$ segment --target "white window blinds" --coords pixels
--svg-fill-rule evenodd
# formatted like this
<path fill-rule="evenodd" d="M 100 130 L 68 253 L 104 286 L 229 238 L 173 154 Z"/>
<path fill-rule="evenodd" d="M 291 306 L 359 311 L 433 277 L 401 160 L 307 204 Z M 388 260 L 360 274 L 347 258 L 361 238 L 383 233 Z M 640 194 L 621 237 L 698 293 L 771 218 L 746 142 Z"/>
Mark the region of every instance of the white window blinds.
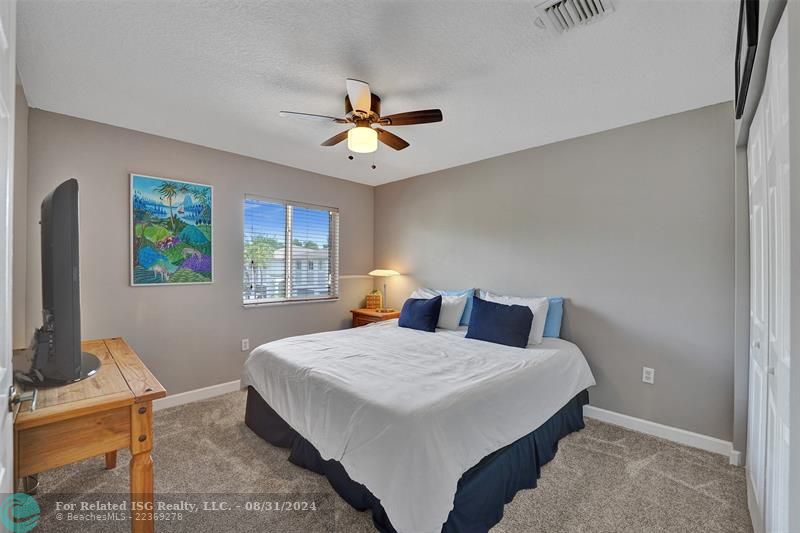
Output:
<path fill-rule="evenodd" d="M 338 209 L 257 197 L 248 195 L 244 201 L 244 252 L 243 301 L 244 305 L 290 301 L 322 300 L 338 298 L 339 286 L 338 272 L 339 266 L 339 236 Z"/>

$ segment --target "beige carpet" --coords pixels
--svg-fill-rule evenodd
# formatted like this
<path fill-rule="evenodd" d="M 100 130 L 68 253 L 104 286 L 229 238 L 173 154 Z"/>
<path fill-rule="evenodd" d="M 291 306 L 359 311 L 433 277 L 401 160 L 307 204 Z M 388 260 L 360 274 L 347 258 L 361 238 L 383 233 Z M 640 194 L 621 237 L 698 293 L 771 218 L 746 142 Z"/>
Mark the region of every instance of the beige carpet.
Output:
<path fill-rule="evenodd" d="M 557 457 L 544 467 L 538 488 L 520 492 L 505 509 L 504 519 L 493 529 L 493 533 L 562 532 L 752 532 L 747 511 L 744 469 L 728 466 L 726 458 L 587 419 L 587 428 L 562 440 Z M 243 508 L 229 511 L 185 513 L 181 520 L 160 521 L 156 531 L 220 532 L 225 531 L 356 533 L 374 531 L 369 512 L 357 512 L 337 497 L 324 478 L 287 462 L 288 451 L 266 444 L 243 424 L 244 394 L 236 392 L 215 399 L 156 412 L 154 450 L 156 490 L 172 501 L 231 501 Z M 55 499 L 76 502 L 124 498 L 128 485 L 127 452 L 121 452 L 117 469 L 105 472 L 102 457 L 41 474 L 40 500 L 43 508 L 39 531 L 129 531 L 127 522 L 117 521 L 69 522 L 56 519 Z M 243 509 L 247 501 L 267 502 L 317 502 L 317 511 L 299 510 L 259 512 Z"/>

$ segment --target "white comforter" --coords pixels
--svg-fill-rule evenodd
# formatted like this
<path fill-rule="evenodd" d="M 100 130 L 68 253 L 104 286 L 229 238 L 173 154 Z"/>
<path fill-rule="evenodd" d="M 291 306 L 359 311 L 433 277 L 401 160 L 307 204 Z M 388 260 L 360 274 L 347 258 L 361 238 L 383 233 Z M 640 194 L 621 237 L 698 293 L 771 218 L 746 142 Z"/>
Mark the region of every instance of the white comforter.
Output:
<path fill-rule="evenodd" d="M 242 386 L 252 385 L 269 405 L 295 430 L 315 446 L 323 458 L 339 460 L 352 479 L 365 485 L 380 501 L 398 533 L 439 533 L 451 510 L 459 478 L 485 456 L 535 430 L 580 391 L 596 383 L 582 352 L 573 343 L 547 337 L 542 344 L 524 350 L 465 338 L 465 330 L 429 333 L 398 327 L 396 320 L 358 328 L 289 338 L 265 344 L 252 351 L 244 366 Z"/>

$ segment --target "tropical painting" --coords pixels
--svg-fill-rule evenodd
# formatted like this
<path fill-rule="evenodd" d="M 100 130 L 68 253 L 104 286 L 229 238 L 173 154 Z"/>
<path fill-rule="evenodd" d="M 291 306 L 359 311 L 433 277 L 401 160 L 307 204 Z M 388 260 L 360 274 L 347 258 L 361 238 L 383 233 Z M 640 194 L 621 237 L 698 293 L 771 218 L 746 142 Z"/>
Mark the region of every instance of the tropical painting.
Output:
<path fill-rule="evenodd" d="M 131 282 L 133 286 L 167 284 L 211 283 L 213 279 L 212 258 L 212 186 L 161 178 L 131 174 L 131 242 L 132 259 Z"/>

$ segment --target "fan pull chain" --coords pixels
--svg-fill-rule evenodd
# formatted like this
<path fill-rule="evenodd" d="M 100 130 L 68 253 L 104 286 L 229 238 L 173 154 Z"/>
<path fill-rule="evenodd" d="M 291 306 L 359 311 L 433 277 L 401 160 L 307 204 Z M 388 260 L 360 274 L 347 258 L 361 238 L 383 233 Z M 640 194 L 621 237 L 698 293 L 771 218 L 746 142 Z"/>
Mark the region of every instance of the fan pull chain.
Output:
<path fill-rule="evenodd" d="M 373 155 L 371 167 L 372 170 L 376 170 L 377 169 L 377 165 L 375 161 L 374 155 Z M 354 157 L 351 153 L 351 155 L 348 155 L 348 159 L 351 161 L 355 160 L 354 159 Z"/>

